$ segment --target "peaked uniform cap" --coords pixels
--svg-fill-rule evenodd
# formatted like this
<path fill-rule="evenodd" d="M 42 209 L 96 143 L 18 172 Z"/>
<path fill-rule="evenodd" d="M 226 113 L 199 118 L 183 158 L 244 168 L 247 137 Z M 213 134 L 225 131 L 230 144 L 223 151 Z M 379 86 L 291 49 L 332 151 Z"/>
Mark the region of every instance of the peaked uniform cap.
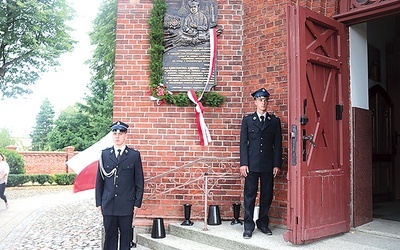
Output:
<path fill-rule="evenodd" d="M 269 93 L 265 88 L 260 88 L 262 89 L 257 90 L 250 95 L 254 98 L 261 98 L 259 97 L 269 98 L 270 94 Z"/>
<path fill-rule="evenodd" d="M 114 123 L 110 126 L 111 131 L 116 131 L 118 130 L 122 132 L 126 132 L 129 126 L 125 123 L 121 121 L 118 121 Z"/>
<path fill-rule="evenodd" d="M 190 0 L 188 3 L 189 7 L 192 7 L 199 6 L 199 3 L 195 0 Z"/>

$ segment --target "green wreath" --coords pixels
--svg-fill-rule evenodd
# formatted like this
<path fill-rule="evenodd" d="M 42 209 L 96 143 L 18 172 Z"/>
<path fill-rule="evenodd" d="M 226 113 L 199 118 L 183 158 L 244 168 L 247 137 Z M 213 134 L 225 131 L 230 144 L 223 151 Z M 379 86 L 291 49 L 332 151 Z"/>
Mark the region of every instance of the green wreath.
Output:
<path fill-rule="evenodd" d="M 150 47 L 149 51 L 150 57 L 150 95 L 158 102 L 164 102 L 182 107 L 191 105 L 192 102 L 188 98 L 187 94 L 182 92 L 177 94 L 174 94 L 166 89 L 166 86 L 162 84 L 163 80 L 163 58 L 164 48 L 163 44 L 164 38 L 164 31 L 163 26 L 164 16 L 167 10 L 167 6 L 164 0 L 154 0 L 154 2 L 149 20 L 150 30 Z M 204 106 L 218 107 L 222 105 L 225 100 L 225 97 L 216 92 L 205 92 L 202 97 L 201 101 Z M 202 94 L 198 92 L 197 95 Z"/>

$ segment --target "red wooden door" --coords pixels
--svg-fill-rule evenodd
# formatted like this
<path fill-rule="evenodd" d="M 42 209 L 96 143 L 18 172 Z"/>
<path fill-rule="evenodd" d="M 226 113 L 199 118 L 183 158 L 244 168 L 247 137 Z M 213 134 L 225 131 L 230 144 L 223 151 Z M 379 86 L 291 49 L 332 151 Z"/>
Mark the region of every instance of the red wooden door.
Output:
<path fill-rule="evenodd" d="M 331 19 L 299 6 L 289 6 L 288 11 L 288 50 L 289 72 L 288 82 L 289 86 L 289 127 L 290 133 L 288 177 L 288 215 L 287 224 L 288 230 L 285 234 L 285 239 L 295 244 L 301 244 L 313 241 L 317 239 L 336 234 L 349 231 L 350 225 L 350 177 L 349 118 L 349 88 L 347 32 L 343 25 Z"/>

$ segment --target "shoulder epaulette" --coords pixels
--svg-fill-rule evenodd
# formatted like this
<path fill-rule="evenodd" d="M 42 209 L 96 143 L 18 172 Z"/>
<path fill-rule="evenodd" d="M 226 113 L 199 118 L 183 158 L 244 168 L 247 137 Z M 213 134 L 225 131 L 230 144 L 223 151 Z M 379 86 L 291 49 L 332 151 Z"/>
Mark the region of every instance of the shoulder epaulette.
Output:
<path fill-rule="evenodd" d="M 111 152 L 112 154 L 113 150 L 113 147 L 108 147 L 104 149 L 103 148 L 102 152 Z"/>
<path fill-rule="evenodd" d="M 247 117 L 252 116 L 256 113 L 251 113 L 244 115 L 244 117 Z"/>

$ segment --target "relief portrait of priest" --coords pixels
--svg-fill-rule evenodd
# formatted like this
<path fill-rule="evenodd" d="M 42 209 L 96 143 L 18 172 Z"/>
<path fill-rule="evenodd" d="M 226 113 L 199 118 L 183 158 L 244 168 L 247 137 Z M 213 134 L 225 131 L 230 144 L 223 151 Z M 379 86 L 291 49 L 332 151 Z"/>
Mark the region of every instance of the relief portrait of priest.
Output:
<path fill-rule="evenodd" d="M 213 2 L 203 3 L 202 8 L 198 0 L 190 0 L 186 2 L 183 0 L 179 10 L 167 12 L 164 19 L 164 31 L 165 35 L 164 42 L 165 51 L 181 46 L 194 46 L 206 43 L 210 41 L 209 29 L 217 26 L 216 20 L 217 14 L 217 5 Z M 217 30 L 219 35 L 223 30 Z"/>

